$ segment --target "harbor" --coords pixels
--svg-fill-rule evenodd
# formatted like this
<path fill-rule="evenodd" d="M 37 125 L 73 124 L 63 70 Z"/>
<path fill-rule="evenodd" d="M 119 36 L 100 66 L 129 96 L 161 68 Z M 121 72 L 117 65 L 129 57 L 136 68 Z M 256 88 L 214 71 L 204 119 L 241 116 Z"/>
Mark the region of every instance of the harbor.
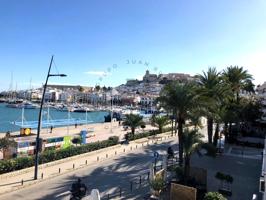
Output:
<path fill-rule="evenodd" d="M 7 107 L 7 103 L 1 103 L 0 106 L 0 135 L 4 134 L 8 131 L 12 133 L 20 130 L 20 127 L 15 124 L 18 123 L 22 123 L 23 120 L 26 123 L 28 121 L 37 121 L 38 119 L 38 115 L 39 109 L 26 109 L 18 108 L 13 108 Z M 86 120 L 86 115 L 87 117 L 87 121 L 90 121 L 94 123 L 100 123 L 104 122 L 105 118 L 104 118 L 108 113 L 107 111 L 103 111 L 83 112 L 72 112 L 70 113 L 58 110 L 54 108 L 44 108 L 43 111 L 43 117 L 42 115 L 43 120 L 56 120 L 60 119 L 60 120 L 64 119 L 67 121 L 69 118 L 73 120 L 73 119 L 78 120 Z"/>

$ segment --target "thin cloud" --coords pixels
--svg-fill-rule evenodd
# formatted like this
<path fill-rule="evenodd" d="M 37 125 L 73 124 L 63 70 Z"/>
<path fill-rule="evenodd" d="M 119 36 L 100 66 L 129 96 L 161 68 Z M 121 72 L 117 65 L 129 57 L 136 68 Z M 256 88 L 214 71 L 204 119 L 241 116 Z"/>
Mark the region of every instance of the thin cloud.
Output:
<path fill-rule="evenodd" d="M 110 75 L 110 73 L 103 71 L 89 71 L 85 72 L 85 74 L 99 76 L 105 76 Z"/>

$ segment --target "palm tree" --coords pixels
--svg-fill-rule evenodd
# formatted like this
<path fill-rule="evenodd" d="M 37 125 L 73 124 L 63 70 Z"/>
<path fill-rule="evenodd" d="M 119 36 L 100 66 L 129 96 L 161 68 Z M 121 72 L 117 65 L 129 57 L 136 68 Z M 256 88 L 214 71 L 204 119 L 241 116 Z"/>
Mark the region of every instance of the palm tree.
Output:
<path fill-rule="evenodd" d="M 143 117 L 139 115 L 131 114 L 127 114 L 126 117 L 125 121 L 123 123 L 124 126 L 129 126 L 131 129 L 131 134 L 134 135 L 135 133 L 135 129 L 140 126 L 144 124 L 143 119 Z"/>
<path fill-rule="evenodd" d="M 154 127 L 155 126 L 159 128 L 159 133 L 162 133 L 163 131 L 163 127 L 169 124 L 169 117 L 167 116 L 159 116 L 153 115 L 151 119 L 151 123 Z"/>
<path fill-rule="evenodd" d="M 233 66 L 229 66 L 231 67 L 227 67 L 227 69 L 223 71 L 223 77 L 224 81 L 228 83 L 230 86 L 235 96 L 235 99 L 238 104 L 239 100 L 239 95 L 241 90 L 244 89 L 250 91 L 252 91 L 251 86 L 252 88 L 252 75 L 249 74 L 248 71 L 243 69 L 243 67 Z"/>
<path fill-rule="evenodd" d="M 241 90 L 245 90 L 249 92 L 253 92 L 252 75 L 249 74 L 248 71 L 243 69 L 243 67 L 233 66 L 229 66 L 231 67 L 227 67 L 227 69 L 223 71 L 223 78 L 224 82 L 228 84 L 232 90 L 233 96 L 231 103 L 231 105 L 234 105 L 235 115 L 237 116 L 236 118 L 236 122 L 237 130 L 239 130 L 239 120 L 240 110 L 238 104 L 239 106 L 240 99 L 239 95 L 241 91 Z M 232 122 L 229 122 L 229 126 L 232 127 Z M 232 129 L 230 128 L 229 128 L 230 130 Z M 231 131 L 228 132 L 231 133 Z"/>
<path fill-rule="evenodd" d="M 189 83 L 185 83 L 173 82 L 168 84 L 162 89 L 162 90 L 158 99 L 158 101 L 162 107 L 166 110 L 171 110 L 173 114 L 175 122 L 176 123 L 178 124 L 178 129 L 179 151 L 179 164 L 182 165 L 183 163 L 183 126 L 188 118 L 189 114 L 189 112 L 196 108 L 199 104 L 197 100 L 198 99 L 198 95 L 196 95 L 195 91 L 195 84 Z"/>
<path fill-rule="evenodd" d="M 222 86 L 222 80 L 220 76 L 220 75 L 219 71 L 218 73 L 215 67 L 210 67 L 207 72 L 204 72 L 204 70 L 202 75 L 198 74 L 196 77 L 198 80 L 199 88 L 199 92 L 201 95 L 202 102 L 205 102 L 203 109 L 204 113 L 207 118 L 207 122 L 208 142 L 212 144 L 213 130 L 214 117 L 216 110 L 216 104 L 224 90 Z"/>
<path fill-rule="evenodd" d="M 187 127 L 187 128 L 191 127 L 192 125 L 195 130 L 197 130 L 203 128 L 202 122 L 201 120 L 202 114 L 202 110 L 200 107 L 199 109 L 195 109 L 188 113 L 189 124 L 188 122 Z"/>
<path fill-rule="evenodd" d="M 184 170 L 184 176 L 185 182 L 186 184 L 189 177 L 190 171 L 190 162 L 191 156 L 192 154 L 200 149 L 203 143 L 202 139 L 203 137 L 203 135 L 199 134 L 197 130 L 194 129 L 194 130 L 185 129 L 184 131 L 183 140 L 184 146 L 183 144 L 184 154 L 185 163 Z"/>

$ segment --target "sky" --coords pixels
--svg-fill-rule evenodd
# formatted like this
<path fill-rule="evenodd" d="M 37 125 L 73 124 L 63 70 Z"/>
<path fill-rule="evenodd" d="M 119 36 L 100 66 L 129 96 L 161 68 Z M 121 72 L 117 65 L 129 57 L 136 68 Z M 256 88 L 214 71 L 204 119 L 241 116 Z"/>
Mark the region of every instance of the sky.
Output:
<path fill-rule="evenodd" d="M 54 62 L 52 66 L 52 73 L 65 73 L 68 77 L 50 77 L 49 84 L 69 84 L 91 86 L 98 84 L 102 86 L 115 86 L 125 83 L 127 79 L 141 79 L 147 69 L 152 73 L 187 73 L 194 75 L 213 67 L 222 70 L 231 65 L 243 66 L 247 71 L 253 75 L 255 84 L 262 84 L 266 79 L 266 0 L 149 0 L 12 0 L 0 0 L 0 91 L 12 89 L 28 89 L 32 87 L 38 87 L 45 81 L 51 57 L 54 54 Z"/>

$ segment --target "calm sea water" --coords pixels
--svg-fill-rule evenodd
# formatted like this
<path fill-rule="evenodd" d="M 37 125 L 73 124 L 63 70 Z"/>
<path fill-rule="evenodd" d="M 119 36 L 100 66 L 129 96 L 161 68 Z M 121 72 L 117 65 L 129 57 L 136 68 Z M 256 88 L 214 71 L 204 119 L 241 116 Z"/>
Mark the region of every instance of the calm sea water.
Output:
<path fill-rule="evenodd" d="M 12 122 L 17 121 L 21 121 L 22 119 L 22 109 L 14 108 L 10 108 L 6 107 L 6 104 L 0 103 L 0 133 L 4 133 L 8 131 L 12 131 L 11 132 L 20 130 L 18 126 L 12 124 Z M 88 121 L 92 121 L 95 123 L 104 122 L 104 117 L 109 113 L 105 112 L 89 112 L 88 111 L 87 116 Z M 26 121 L 33 121 L 38 120 L 38 115 L 39 109 L 24 109 L 24 116 Z M 50 112 L 50 119 L 68 119 L 68 112 L 66 112 L 58 111 L 54 109 L 50 109 L 49 114 Z M 71 112 L 69 117 L 76 119 L 81 119 L 85 120 L 86 118 L 86 113 L 79 113 Z M 47 108 L 43 108 L 43 113 L 47 112 Z M 47 119 L 47 115 L 43 114 L 43 119 Z"/>

